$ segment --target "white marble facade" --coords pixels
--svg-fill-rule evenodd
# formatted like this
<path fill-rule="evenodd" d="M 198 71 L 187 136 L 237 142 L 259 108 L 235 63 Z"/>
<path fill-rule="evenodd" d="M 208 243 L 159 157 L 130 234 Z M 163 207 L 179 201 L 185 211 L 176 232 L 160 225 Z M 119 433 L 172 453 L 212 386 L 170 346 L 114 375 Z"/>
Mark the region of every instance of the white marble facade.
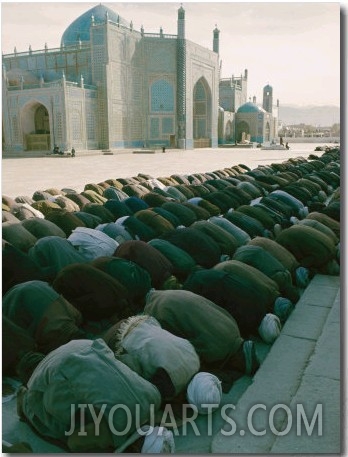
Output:
<path fill-rule="evenodd" d="M 143 28 L 139 31 L 109 8 L 100 4 L 85 13 L 74 21 L 63 34 L 60 48 L 23 52 L 16 52 L 3 56 L 3 150 L 10 151 L 52 150 L 55 144 L 63 150 L 76 149 L 112 149 L 161 145 L 180 148 L 207 147 L 216 147 L 218 143 L 219 70 L 218 37 L 214 37 L 214 50 L 210 50 L 185 39 L 185 10 L 181 7 L 178 11 L 178 35 L 144 33 Z"/>

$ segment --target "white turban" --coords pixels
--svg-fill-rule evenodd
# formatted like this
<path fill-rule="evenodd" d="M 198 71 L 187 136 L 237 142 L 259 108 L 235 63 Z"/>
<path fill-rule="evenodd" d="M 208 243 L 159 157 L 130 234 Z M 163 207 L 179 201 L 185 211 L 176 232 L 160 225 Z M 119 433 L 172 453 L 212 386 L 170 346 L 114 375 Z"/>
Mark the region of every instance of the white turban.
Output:
<path fill-rule="evenodd" d="M 294 306 L 290 300 L 286 298 L 282 297 L 278 297 L 275 301 L 274 303 L 274 307 L 273 307 L 275 315 L 278 316 L 281 321 L 281 322 L 285 322 L 293 310 Z"/>
<path fill-rule="evenodd" d="M 19 206 L 25 208 L 28 210 L 33 213 L 34 216 L 40 218 L 45 218 L 44 214 L 40 211 L 34 208 L 30 205 L 26 203 L 23 203 L 23 204 Z M 14 214 L 16 214 L 16 211 L 14 211 Z"/>
<path fill-rule="evenodd" d="M 124 225 L 124 222 L 130 217 L 128 216 L 123 216 L 119 218 L 114 222 L 119 225 Z"/>
<path fill-rule="evenodd" d="M 298 217 L 292 216 L 290 217 L 290 221 L 293 225 L 298 224 L 299 224 L 299 219 L 297 218 Z"/>
<path fill-rule="evenodd" d="M 196 406 L 198 413 L 202 414 L 206 414 L 213 410 L 213 409 L 217 409 L 221 402 L 222 394 L 221 382 L 216 376 L 206 372 L 198 372 L 193 378 L 189 384 L 187 388 L 187 399 L 190 404 Z M 218 405 L 213 408 L 209 408 L 201 405 Z"/>
<path fill-rule="evenodd" d="M 79 252 L 88 260 L 93 260 L 99 257 L 106 256 L 112 256 L 116 250 L 119 244 L 113 239 L 106 234 L 98 230 L 88 228 L 84 227 L 78 227 L 73 230 L 71 234 L 68 238 L 68 240 L 76 249 Z"/>
<path fill-rule="evenodd" d="M 300 208 L 298 212 L 299 216 L 299 217 L 304 218 L 309 215 L 309 211 L 307 206 L 302 207 L 304 208 Z"/>
<path fill-rule="evenodd" d="M 296 278 L 296 284 L 298 287 L 305 288 L 309 283 L 309 273 L 307 268 L 303 267 L 298 267 L 295 272 Z"/>
<path fill-rule="evenodd" d="M 145 431 L 147 427 L 149 432 L 146 436 L 140 453 L 158 454 L 171 453 L 175 453 L 175 444 L 174 440 L 173 433 L 164 427 L 155 427 L 151 430 L 147 425 L 140 430 Z"/>
<path fill-rule="evenodd" d="M 276 339 L 279 335 L 281 331 L 281 323 L 279 318 L 275 314 L 267 313 L 263 319 L 258 329 L 259 334 L 264 342 L 268 344 L 272 344 Z"/>

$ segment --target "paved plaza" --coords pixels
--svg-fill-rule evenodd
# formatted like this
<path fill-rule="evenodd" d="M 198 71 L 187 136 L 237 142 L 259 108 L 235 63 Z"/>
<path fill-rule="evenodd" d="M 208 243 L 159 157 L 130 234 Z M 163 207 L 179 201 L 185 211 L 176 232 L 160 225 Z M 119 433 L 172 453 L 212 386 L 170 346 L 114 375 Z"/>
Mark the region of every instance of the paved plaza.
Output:
<path fill-rule="evenodd" d="M 220 409 L 213 413 L 211 422 L 207 416 L 199 416 L 192 427 L 189 422 L 186 428 L 180 427 L 175 434 L 176 453 L 271 454 L 332 454 L 341 452 L 341 416 L 343 405 L 341 397 L 341 375 L 340 277 L 317 275 L 312 280 L 283 328 L 280 336 L 271 347 L 262 343 L 257 343 L 257 354 L 263 363 L 253 379 L 245 376 L 236 381 L 229 392 L 224 395 Z M 134 154 L 128 150 L 116 152 L 112 155 L 104 155 L 101 151 L 93 153 L 82 152 L 75 157 L 54 157 L 2 159 L 2 193 L 13 198 L 19 195 L 31 196 L 35 191 L 55 187 L 59 189 L 71 188 L 81 192 L 86 183 L 97 183 L 110 178 L 135 176 L 139 173 L 145 173 L 157 177 L 177 173 L 181 174 L 211 171 L 241 163 L 252 167 L 273 162 L 282 162 L 288 158 L 323 153 L 314 151 L 315 144 L 308 144 L 289 151 L 261 151 L 257 149 L 201 150 L 184 151 L 170 150 L 165 153 L 159 151 L 154 154 Z M 43 440 L 33 433 L 29 426 L 19 420 L 16 411 L 16 399 L 12 398 L 3 403 L 2 422 L 3 440 L 10 442 L 26 441 L 32 446 L 34 453 L 65 453 L 61 449 Z"/>
<path fill-rule="evenodd" d="M 6 158 L 2 160 L 2 194 L 13 198 L 20 195 L 32 196 L 35 191 L 54 187 L 59 189 L 68 188 L 81 192 L 87 183 L 97 183 L 111 178 L 136 176 L 140 172 L 156 177 L 171 175 L 175 173 L 184 174 L 212 171 L 242 163 L 252 168 L 274 162 L 279 163 L 289 158 L 301 156 L 306 157 L 312 153 L 320 156 L 323 152 L 314 152 L 315 144 L 297 144 L 288 151 L 231 148 L 183 150 L 173 149 L 163 153 L 158 150 L 153 154 L 133 154 L 133 150 L 117 150 L 111 155 L 107 155 L 100 151 L 77 151 L 76 158 L 58 156 L 28 157 L 28 153 L 24 154 L 19 158 Z"/>

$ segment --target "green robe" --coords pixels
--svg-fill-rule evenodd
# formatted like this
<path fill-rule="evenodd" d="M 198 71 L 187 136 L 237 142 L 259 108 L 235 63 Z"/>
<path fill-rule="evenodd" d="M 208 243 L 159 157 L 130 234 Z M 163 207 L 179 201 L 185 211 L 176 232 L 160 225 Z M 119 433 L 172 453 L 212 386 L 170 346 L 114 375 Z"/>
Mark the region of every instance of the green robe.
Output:
<path fill-rule="evenodd" d="M 159 321 L 162 327 L 175 335 L 187 339 L 192 343 L 202 362 L 209 364 L 222 364 L 230 357 L 236 353 L 243 343 L 237 324 L 233 317 L 226 311 L 209 300 L 201 296 L 185 290 L 175 290 L 157 291 L 153 290 L 148 293 L 144 313 L 151 315 Z"/>
<path fill-rule="evenodd" d="M 76 340 L 64 345 L 47 355 L 43 361 L 37 366 L 28 383 L 28 389 L 24 396 L 23 403 L 23 411 L 30 424 L 42 435 L 66 442 L 68 437 L 65 432 L 69 433 L 71 427 L 71 413 L 73 404 L 80 415 L 79 404 L 92 405 L 95 409 L 95 415 L 99 414 L 96 408 L 101 408 L 105 405 L 104 417 L 111 423 L 118 435 L 111 428 L 115 449 L 122 445 L 135 432 L 137 427 L 149 421 L 151 408 L 156 412 L 160 408 L 161 398 L 157 388 L 115 358 L 113 353 L 101 338 L 93 341 L 85 340 Z M 86 415 L 86 425 L 92 419 Z M 128 422 L 126 411 L 131 413 Z"/>

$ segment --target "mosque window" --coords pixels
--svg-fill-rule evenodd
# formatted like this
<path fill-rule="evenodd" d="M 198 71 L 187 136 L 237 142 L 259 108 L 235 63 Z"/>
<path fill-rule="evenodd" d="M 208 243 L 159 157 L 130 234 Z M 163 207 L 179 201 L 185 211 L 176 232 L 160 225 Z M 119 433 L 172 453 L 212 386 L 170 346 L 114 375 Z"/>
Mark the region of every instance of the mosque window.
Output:
<path fill-rule="evenodd" d="M 173 130 L 173 118 L 169 117 L 164 117 L 162 120 L 162 134 L 170 134 L 174 133 Z"/>
<path fill-rule="evenodd" d="M 205 101 L 206 99 L 206 94 L 205 89 L 203 84 L 199 80 L 195 86 L 195 91 L 194 98 L 197 102 L 198 100 L 202 101 Z"/>
<path fill-rule="evenodd" d="M 41 134 L 45 134 L 49 133 L 50 129 L 49 124 L 49 117 L 47 109 L 43 106 L 41 105 L 36 109 L 35 116 L 35 133 Z"/>
<path fill-rule="evenodd" d="M 159 118 L 151 118 L 150 129 L 150 137 L 153 139 L 159 138 L 160 134 L 159 129 Z"/>
<path fill-rule="evenodd" d="M 194 105 L 194 115 L 205 115 L 206 113 L 206 103 L 207 102 L 203 101 L 202 102 L 196 101 Z"/>
<path fill-rule="evenodd" d="M 208 131 L 209 120 L 208 119 L 209 112 L 208 99 L 208 95 L 204 83 L 200 80 L 195 84 L 193 92 L 193 138 L 196 139 L 207 138 L 209 134 Z"/>
<path fill-rule="evenodd" d="M 152 84 L 151 89 L 151 112 L 174 112 L 174 89 L 172 84 L 167 81 L 163 80 L 158 80 Z"/>

